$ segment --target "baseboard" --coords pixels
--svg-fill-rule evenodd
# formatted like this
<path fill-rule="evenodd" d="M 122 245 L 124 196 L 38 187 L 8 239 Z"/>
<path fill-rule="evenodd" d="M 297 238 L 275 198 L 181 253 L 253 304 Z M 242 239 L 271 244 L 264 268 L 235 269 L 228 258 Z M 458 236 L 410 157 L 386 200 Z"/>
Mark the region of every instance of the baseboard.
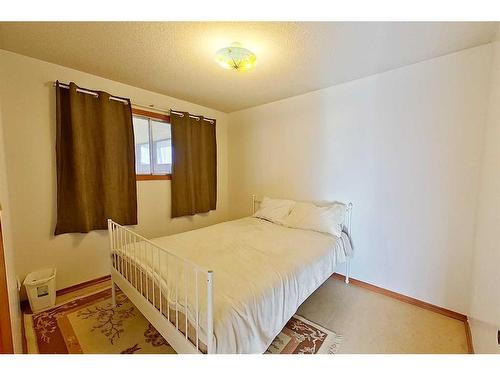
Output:
<path fill-rule="evenodd" d="M 349 283 L 367 289 L 374 292 L 388 296 L 401 301 L 444 315 L 448 317 L 453 318 L 459 320 L 463 322 L 467 322 L 467 315 L 460 313 L 441 307 L 414 298 L 376 286 L 353 278 L 349 278 Z M 331 276 L 340 280 L 345 280 L 345 276 L 335 273 Z"/>
<path fill-rule="evenodd" d="M 500 323 L 494 323 L 490 321 L 484 321 L 474 317 L 469 317 L 469 323 L 472 341 L 474 346 L 474 352 L 478 354 L 493 354 L 500 355 L 500 340 L 499 333 Z"/>
<path fill-rule="evenodd" d="M 389 290 L 374 285 L 354 278 L 349 279 L 350 284 L 358 286 L 374 292 L 388 296 L 401 301 L 444 315 L 448 317 L 456 319 L 468 324 L 468 319 L 466 315 L 438 306 Z M 56 295 L 58 296 L 73 292 L 80 289 L 107 281 L 111 279 L 111 275 L 107 275 L 71 286 L 56 291 Z M 335 273 L 331 277 L 344 281 L 346 276 L 336 273 Z"/>
<path fill-rule="evenodd" d="M 83 288 L 101 283 L 111 279 L 111 275 L 106 275 L 101 277 L 70 286 L 56 291 L 56 297 L 76 291 Z M 20 300 L 20 305 L 22 313 L 31 313 L 28 299 Z"/>
<path fill-rule="evenodd" d="M 80 289 L 104 282 L 111 279 L 111 275 L 106 275 L 101 277 L 87 281 L 74 285 L 61 289 L 56 291 L 56 296 L 59 296 L 73 292 Z"/>
<path fill-rule="evenodd" d="M 466 335 L 468 350 L 469 354 L 474 354 L 474 350 L 473 343 L 472 335 L 470 325 L 468 320 L 467 320 L 464 322 L 465 326 Z"/>

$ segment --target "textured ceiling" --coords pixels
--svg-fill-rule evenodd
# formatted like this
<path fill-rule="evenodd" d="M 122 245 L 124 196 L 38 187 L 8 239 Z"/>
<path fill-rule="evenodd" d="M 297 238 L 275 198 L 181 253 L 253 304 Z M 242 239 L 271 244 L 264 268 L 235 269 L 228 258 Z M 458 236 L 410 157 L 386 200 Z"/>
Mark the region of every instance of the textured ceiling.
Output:
<path fill-rule="evenodd" d="M 0 48 L 90 73 L 227 112 L 254 106 L 319 89 L 489 42 L 494 38 L 495 23 L 437 23 L 291 22 L 215 22 L 95 22 L 57 23 L 0 23 Z M 238 41 L 257 54 L 257 64 L 253 70 L 246 72 L 226 71 L 213 62 L 215 50 Z"/>

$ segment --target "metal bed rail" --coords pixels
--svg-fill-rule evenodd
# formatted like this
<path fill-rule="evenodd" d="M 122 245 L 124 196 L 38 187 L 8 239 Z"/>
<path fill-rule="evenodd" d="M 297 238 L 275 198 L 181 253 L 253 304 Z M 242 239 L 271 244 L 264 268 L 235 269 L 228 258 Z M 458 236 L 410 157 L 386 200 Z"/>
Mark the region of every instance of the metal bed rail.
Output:
<path fill-rule="evenodd" d="M 213 272 L 166 250 L 153 242 L 108 219 L 111 259 L 112 293 L 113 304 L 116 305 L 116 285 L 122 291 L 178 353 L 215 353 L 215 346 L 213 332 L 213 314 L 214 310 L 213 293 Z"/>

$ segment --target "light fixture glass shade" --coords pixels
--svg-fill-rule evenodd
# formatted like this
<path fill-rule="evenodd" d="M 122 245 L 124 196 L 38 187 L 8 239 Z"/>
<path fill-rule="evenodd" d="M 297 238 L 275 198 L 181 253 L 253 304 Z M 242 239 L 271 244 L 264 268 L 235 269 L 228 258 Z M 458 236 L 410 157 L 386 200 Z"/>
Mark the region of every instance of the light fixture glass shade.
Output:
<path fill-rule="evenodd" d="M 221 49 L 216 52 L 216 62 L 221 66 L 226 69 L 230 69 L 235 70 L 242 71 L 251 69 L 255 64 L 256 58 L 255 54 L 251 51 L 247 49 L 237 45 L 226 47 Z"/>

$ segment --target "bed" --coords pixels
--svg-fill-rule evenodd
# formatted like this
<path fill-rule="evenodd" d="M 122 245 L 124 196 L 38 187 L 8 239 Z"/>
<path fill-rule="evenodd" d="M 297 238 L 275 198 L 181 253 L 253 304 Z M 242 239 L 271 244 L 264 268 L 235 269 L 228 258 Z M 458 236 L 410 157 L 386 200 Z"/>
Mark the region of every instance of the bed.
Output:
<path fill-rule="evenodd" d="M 333 274 L 338 264 L 346 263 L 346 282 L 348 282 L 348 261 L 352 253 L 350 238 L 350 214 L 353 205 L 349 205 L 345 228 L 340 238 L 308 230 L 293 229 L 253 217 L 248 217 L 174 235 L 148 240 L 110 220 L 109 225 L 112 264 L 113 302 L 115 294 L 115 286 L 119 287 L 178 353 L 263 353 L 302 303 L 323 283 Z"/>

